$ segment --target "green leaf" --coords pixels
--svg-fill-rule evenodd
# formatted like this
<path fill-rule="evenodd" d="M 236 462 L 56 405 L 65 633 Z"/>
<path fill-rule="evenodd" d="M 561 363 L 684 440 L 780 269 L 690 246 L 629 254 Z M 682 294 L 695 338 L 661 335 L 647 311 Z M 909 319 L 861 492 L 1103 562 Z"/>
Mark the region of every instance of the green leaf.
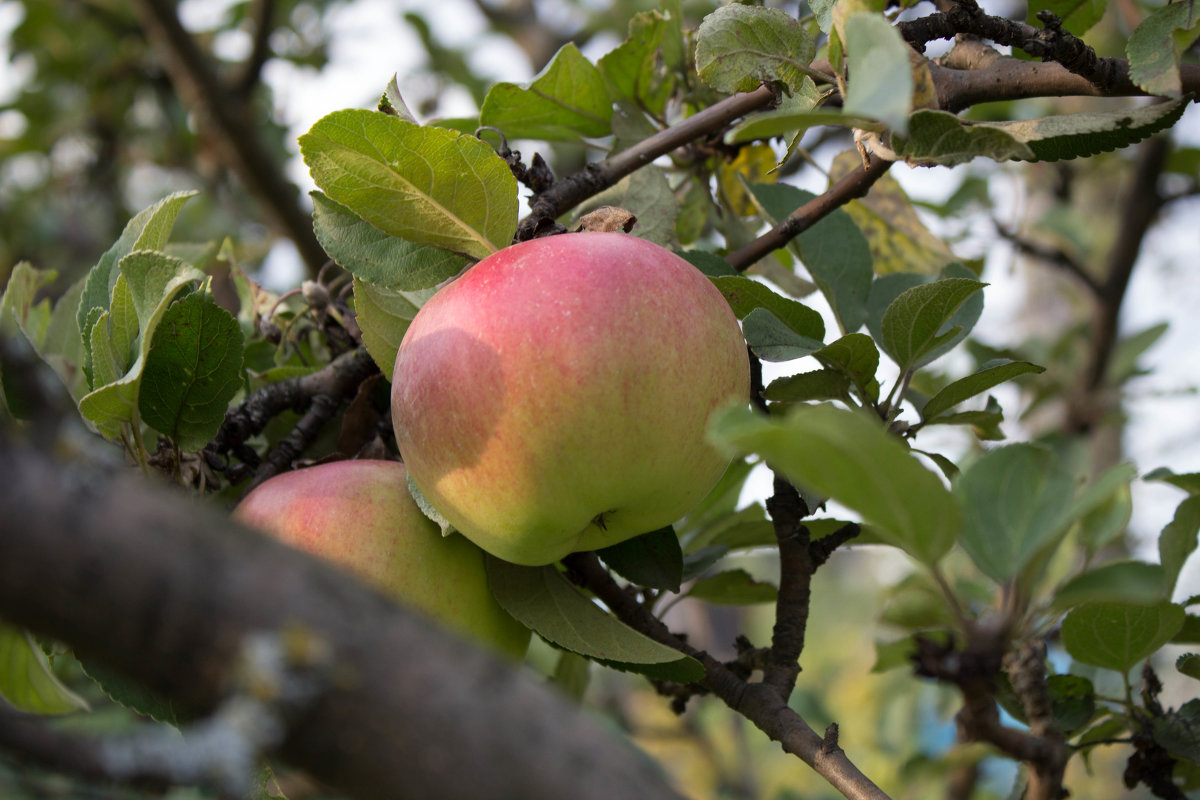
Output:
<path fill-rule="evenodd" d="M 113 339 L 110 322 L 111 312 L 106 310 L 101 312 L 91 331 L 90 349 L 92 353 L 92 367 L 95 385 L 102 386 L 113 383 L 125 374 L 129 365 L 118 362 L 118 357 L 112 348 Z"/>
<path fill-rule="evenodd" d="M 355 276 L 353 280 L 354 304 L 357 323 L 362 333 L 363 343 L 387 380 L 391 380 L 398 348 L 405 332 L 419 309 L 433 294 L 433 290 L 429 289 L 411 292 L 377 286 Z"/>
<path fill-rule="evenodd" d="M 241 387 L 241 369 L 243 357 L 243 337 L 237 320 L 205 294 L 198 291 L 167 308 L 155 330 L 143 372 L 139 397 L 139 411 L 147 424 L 170 437 L 182 451 L 200 450 L 215 436 L 223 421 L 228 403 Z"/>
<path fill-rule="evenodd" d="M 924 406 L 921 413 L 923 420 L 931 420 L 951 408 L 1002 383 L 1024 374 L 1041 374 L 1046 368 L 1022 361 L 1009 361 L 1004 363 L 992 365 L 971 375 L 953 382 L 936 393 Z"/>
<path fill-rule="evenodd" d="M 1200 616 L 1192 615 L 1188 614 L 1185 618 L 1183 624 L 1171 641 L 1176 644 L 1184 644 L 1189 645 L 1200 644 Z M 1185 601 L 1184 606 L 1188 605 Z"/>
<path fill-rule="evenodd" d="M 866 304 L 873 278 L 871 250 L 866 238 L 852 218 L 843 209 L 837 209 L 791 241 L 788 246 L 799 258 L 834 311 L 843 332 L 851 332 L 861 327 L 866 318 Z M 812 193 L 782 184 L 755 184 L 750 188 L 755 201 L 771 224 L 775 224 L 815 197 Z"/>
<path fill-rule="evenodd" d="M 1039 551 L 1065 533 L 1073 518 L 1068 500 L 1074 494 L 1075 484 L 1072 475 L 1061 466 L 1051 451 L 1031 444 L 1016 444 L 993 448 L 961 473 L 953 488 L 965 515 L 961 544 L 982 572 L 999 583 L 1004 583 L 1019 573 Z"/>
<path fill-rule="evenodd" d="M 1160 565 L 1133 561 L 1122 561 L 1105 564 L 1076 576 L 1057 591 L 1051 603 L 1051 609 L 1062 611 L 1090 602 L 1109 602 L 1133 605 L 1151 605 L 1167 598 L 1163 590 L 1163 569 Z"/>
<path fill-rule="evenodd" d="M 848 396 L 850 387 L 850 379 L 844 372 L 827 368 L 798 374 L 777 379 L 771 382 L 764 391 L 763 396 L 767 401 L 792 403 L 820 400 L 841 399 Z"/>
<path fill-rule="evenodd" d="M 12 267 L 3 293 L 0 297 L 0 330 L 7 331 L 13 322 L 36 349 L 41 346 L 51 313 L 50 301 L 44 298 L 40 301 L 35 301 L 38 292 L 57 278 L 57 272 L 53 270 L 39 270 L 22 260 Z"/>
<path fill-rule="evenodd" d="M 1080 520 L 1079 540 L 1089 553 L 1095 553 L 1113 541 L 1126 529 L 1132 515 L 1131 484 L 1127 481 L 1116 487 L 1098 504 Z"/>
<path fill-rule="evenodd" d="M 684 251 L 675 251 L 681 256 L 708 277 L 713 278 L 728 276 L 735 276 L 739 274 L 726 259 L 716 254 L 705 251 L 692 249 Z"/>
<path fill-rule="evenodd" d="M 1194 653 L 1186 653 L 1179 656 L 1176 662 L 1176 669 L 1181 673 L 1190 677 L 1200 680 L 1200 654 Z"/>
<path fill-rule="evenodd" d="M 378 285 L 406 291 L 431 288 L 458 274 L 470 260 L 446 249 L 416 244 L 383 232 L 317 190 L 311 193 L 314 203 L 314 229 L 321 246 L 341 267 L 362 279 Z"/>
<path fill-rule="evenodd" d="M 821 93 L 809 77 L 797 92 L 783 98 L 777 108 L 749 115 L 729 128 L 723 137 L 726 144 L 737 144 L 785 136 L 792 138 L 810 128 L 823 125 L 885 129 L 882 125 L 872 119 L 850 116 L 839 109 L 815 108 L 816 104 L 821 98 Z"/>
<path fill-rule="evenodd" d="M 996 125 L 965 120 L 947 112 L 920 108 L 911 115 L 907 134 L 893 136 L 890 145 L 893 151 L 911 165 L 932 165 L 953 166 L 968 162 L 977 157 L 986 157 L 996 161 L 1019 160 L 1031 161 L 1037 158 L 1028 144 Z"/>
<path fill-rule="evenodd" d="M 1159 481 L 1168 483 L 1181 489 L 1189 494 L 1200 494 L 1200 473 L 1177 474 L 1165 467 L 1159 467 L 1144 475 L 1142 480 L 1149 481 Z"/>
<path fill-rule="evenodd" d="M 1185 759 L 1194 763 L 1200 763 L 1200 699 L 1193 699 L 1186 702 L 1178 710 L 1171 710 L 1154 719 L 1153 730 L 1155 741 L 1175 757 Z"/>
<path fill-rule="evenodd" d="M 111 700 L 124 707 L 160 722 L 178 726 L 183 715 L 175 708 L 172 701 L 141 683 L 134 681 L 100 661 L 87 657 L 79 659 L 83 672 L 96 683 Z"/>
<path fill-rule="evenodd" d="M 1169 598 L 1176 586 L 1179 574 L 1188 557 L 1196 550 L 1200 531 L 1200 495 L 1191 495 L 1178 505 L 1172 521 L 1165 526 L 1159 536 L 1158 545 L 1160 560 L 1163 570 L 1164 591 Z"/>
<path fill-rule="evenodd" d="M 689 683 L 703 679 L 704 671 L 699 662 L 634 630 L 604 611 L 570 584 L 554 566 L 538 567 L 518 566 L 488 556 L 487 565 L 489 583 L 498 603 L 511 615 L 551 644 L 623 671 L 635 671 L 658 679 Z"/>
<path fill-rule="evenodd" d="M 80 300 L 76 319 L 85 347 L 90 339 L 90 329 L 86 326 L 89 314 L 93 308 L 108 309 L 115 283 L 120 273 L 119 264 L 122 259 L 135 250 L 162 250 L 167 244 L 171 231 L 184 203 L 197 192 L 189 191 L 171 194 L 135 215 L 126 225 L 119 239 L 102 256 L 96 265 L 88 273 Z"/>
<path fill-rule="evenodd" d="M 7 332 L 13 324 L 30 343 L 41 358 L 51 366 L 76 400 L 87 390 L 86 376 L 80 368 L 84 362 L 84 351 L 77 322 L 77 312 L 85 278 L 79 280 L 64 292 L 52 306 L 48 299 L 36 300 L 38 292 L 58 276 L 55 270 L 37 270 L 27 262 L 18 262 L 12 269 L 6 286 L 0 297 L 0 332 Z"/>
<path fill-rule="evenodd" d="M 1158 132 L 1174 125 L 1191 101 L 1191 95 L 1182 99 L 1118 110 L 1059 115 L 1050 117 L 988 124 L 1001 130 L 1029 146 L 1034 156 L 1031 161 L 1052 161 L 1086 157 L 1123 148 L 1141 141 Z"/>
<path fill-rule="evenodd" d="M 977 290 L 983 286 L 967 268 L 957 263 L 946 266 L 939 279 L 916 273 L 894 273 L 877 278 L 872 285 L 867 304 L 867 326 L 873 337 L 887 351 L 890 346 L 901 345 L 899 352 L 888 352 L 901 365 L 904 355 L 918 349 L 922 350 L 920 356 L 907 366 L 915 368 L 929 364 L 951 350 L 968 335 L 982 314 L 984 297 Z M 921 293 L 913 294 L 893 310 L 892 305 L 910 289 L 954 278 L 957 282 L 948 286 L 944 297 L 938 298 L 939 290 L 924 290 L 932 293 L 934 297 Z M 967 295 L 959 308 L 938 329 L 932 329 L 932 325 L 947 302 L 952 302 L 963 294 Z M 884 333 L 884 319 L 891 312 L 892 316 L 892 333 Z M 907 319 L 912 320 L 913 328 L 906 330 L 902 323 Z M 958 283 L 959 278 L 969 283 Z M 923 342 L 925 347 L 917 348 Z"/>
<path fill-rule="evenodd" d="M 858 512 L 867 523 L 877 528 L 881 537 L 926 564 L 936 563 L 951 547 L 960 530 L 962 516 L 956 500 L 935 475 L 926 468 L 877 422 L 862 414 L 824 405 L 794 407 L 782 420 L 770 419 L 743 409 L 731 408 L 716 414 L 710 426 L 710 439 L 723 451 L 733 455 L 758 453 L 791 481 L 830 498 Z"/>
<path fill-rule="evenodd" d="M 555 55 L 548 65 L 534 79 L 527 89 L 512 83 L 497 83 L 489 90 L 480 110 L 480 125 L 498 128 L 510 138 L 574 141 L 581 137 L 603 136 L 611 132 L 612 105 L 604 77 L 599 70 L 587 60 L 573 43 L 567 43 Z"/>
<path fill-rule="evenodd" d="M 850 67 L 850 77 L 844 107 L 846 114 L 866 116 L 884 123 L 892 130 L 902 135 L 907 132 L 909 115 L 913 104 L 913 80 L 909 57 L 912 51 L 899 32 L 882 15 L 871 13 L 857 13 L 848 19 L 845 26 L 845 54 Z"/>
<path fill-rule="evenodd" d="M 783 362 L 810 355 L 821 349 L 824 344 L 818 339 L 814 339 L 798 333 L 790 326 L 782 321 L 773 313 L 765 308 L 755 308 L 743 319 L 743 330 L 747 343 L 755 354 L 762 360 L 773 362 Z"/>
<path fill-rule="evenodd" d="M 1095 717 L 1095 692 L 1092 682 L 1085 677 L 1067 674 L 1050 675 L 1046 681 L 1046 687 L 1051 699 L 1051 711 L 1056 727 L 1065 734 L 1069 735 L 1090 722 Z"/>
<path fill-rule="evenodd" d="M 927 422 L 926 425 L 969 425 L 975 429 L 975 435 L 982 440 L 1001 440 L 1005 438 L 998 426 L 1004 419 L 1003 411 L 994 397 L 989 395 L 984 409 L 945 414 Z"/>
<path fill-rule="evenodd" d="M 669 526 L 650 532 L 600 550 L 596 552 L 612 570 L 633 583 L 642 586 L 678 592 L 682 581 L 683 558 L 679 540 L 673 528 Z"/>
<path fill-rule="evenodd" d="M 664 38 L 674 39 L 680 35 L 678 19 L 669 14 L 665 16 L 659 11 L 637 13 L 630 22 L 626 41 L 599 59 L 598 66 L 613 99 L 626 99 L 655 115 L 662 115 L 675 86 L 675 71 L 669 68 L 661 54 Z"/>
<path fill-rule="evenodd" d="M 831 343 L 813 354 L 826 367 L 842 372 L 858 387 L 863 396 L 873 402 L 878 400 L 879 392 L 879 383 L 875 376 L 879 363 L 879 352 L 870 336 L 860 333 L 851 333 Z"/>
<path fill-rule="evenodd" d="M 1200 20 L 1191 3 L 1177 3 L 1161 7 L 1142 20 L 1130 35 L 1126 45 L 1131 80 L 1148 93 L 1179 98 L 1182 92 L 1179 64 L 1181 55 L 1192 45 L 1200 34 Z"/>
<path fill-rule="evenodd" d="M 46 656 L 32 636 L 23 629 L 0 622 L 0 698 L 19 710 L 39 714 L 59 714 L 89 709 L 87 702 L 67 688 L 54 674 Z"/>
<path fill-rule="evenodd" d="M 769 582 L 756 581 L 747 571 L 740 569 L 733 569 L 697 581 L 688 592 L 688 596 L 717 605 L 737 606 L 771 602 L 775 602 L 778 592 L 777 587 Z"/>
<path fill-rule="evenodd" d="M 1163 601 L 1153 605 L 1133 605 L 1114 603 L 1093 603 L 1074 608 L 1064 620 L 1062 627 L 1062 641 L 1069 654 L 1078 661 L 1124 673 L 1168 642 L 1183 625 L 1185 614 L 1182 607 Z"/>
<path fill-rule="evenodd" d="M 888 306 L 881 319 L 880 328 L 882 346 L 896 361 L 903 372 L 926 363 L 929 357 L 961 333 L 962 328 L 952 326 L 951 321 L 970 297 L 980 290 L 987 284 L 968 278 L 945 278 L 933 282 L 915 286 L 902 292 Z"/>
<path fill-rule="evenodd" d="M 942 238 L 934 235 L 924 224 L 903 188 L 893 176 L 885 175 L 874 184 L 866 197 L 849 202 L 844 208 L 869 241 L 874 271 L 879 276 L 903 271 L 935 276 L 957 259 Z M 836 156 L 830 170 L 830 185 L 861 165 L 861 156 L 853 149 Z"/>
<path fill-rule="evenodd" d="M 302 155 L 315 183 L 325 194 L 383 232 L 417 244 L 442 248 L 480 259 L 510 244 L 517 225 L 517 184 L 507 165 L 484 141 L 449 129 L 425 127 L 379 112 L 351 109 L 332 113 L 318 121 L 299 141 Z"/>
<path fill-rule="evenodd" d="M 107 439 L 120 440 L 122 426 L 136 421 L 141 378 L 156 327 L 175 296 L 194 282 L 205 278 L 202 273 L 179 259 L 160 252 L 137 250 L 127 255 L 119 261 L 120 276 L 127 282 L 128 300 L 134 310 L 140 331 L 136 357 L 127 372 L 107 384 L 96 381 L 96 388 L 79 400 L 79 411 Z M 95 316 L 92 340 L 93 345 L 109 336 L 107 323 L 102 327 L 100 322 L 108 318 L 112 311 L 105 311 Z M 116 356 L 108 347 L 105 356 L 110 364 L 116 364 Z"/>
<path fill-rule="evenodd" d="M 555 686 L 567 696 L 577 703 L 582 702 L 590 679 L 590 662 L 584 657 L 569 651 L 560 651 L 552 679 Z"/>
<path fill-rule="evenodd" d="M 125 275 L 120 274 L 114 286 L 111 302 L 108 312 L 106 335 L 109 339 L 108 346 L 119 374 L 124 374 L 131 367 L 136 355 L 135 347 L 140 330 L 140 325 L 132 294 Z"/>
<path fill-rule="evenodd" d="M 779 9 L 733 4 L 718 9 L 704 18 L 697 32 L 696 65 L 700 78 L 717 91 L 729 93 L 754 90 L 763 82 L 780 81 L 791 91 L 799 90 L 815 53 L 815 42 L 807 30 L 795 19 Z"/>
<path fill-rule="evenodd" d="M 1047 676 L 1045 686 L 1050 702 L 1052 719 L 1056 727 L 1068 736 L 1090 722 L 1095 716 L 1096 707 L 1094 686 L 1090 680 L 1082 676 L 1067 674 Z M 1007 680 L 1002 680 L 998 688 L 997 699 L 1005 710 L 1024 725 L 1029 723 L 1022 703 Z"/>
<path fill-rule="evenodd" d="M 1077 36 L 1082 36 L 1104 16 L 1107 0 L 1035 0 L 1028 4 L 1027 19 L 1028 24 L 1041 29 L 1042 24 L 1038 18 L 1038 12 L 1045 10 L 1051 11 L 1062 20 L 1066 29 Z"/>
<path fill-rule="evenodd" d="M 824 323 L 819 313 L 804 304 L 778 294 L 765 284 L 740 276 L 716 277 L 713 282 L 725 297 L 738 319 L 744 319 L 755 309 L 762 308 L 769 311 L 789 328 L 802 336 L 820 341 L 824 338 Z"/>
<path fill-rule="evenodd" d="M 1109 360 L 1106 370 L 1106 379 L 1114 384 L 1123 382 L 1138 374 L 1145 374 L 1145 370 L 1139 370 L 1137 362 L 1141 355 L 1156 343 L 1168 330 L 1168 323 L 1162 322 L 1119 339 Z"/>

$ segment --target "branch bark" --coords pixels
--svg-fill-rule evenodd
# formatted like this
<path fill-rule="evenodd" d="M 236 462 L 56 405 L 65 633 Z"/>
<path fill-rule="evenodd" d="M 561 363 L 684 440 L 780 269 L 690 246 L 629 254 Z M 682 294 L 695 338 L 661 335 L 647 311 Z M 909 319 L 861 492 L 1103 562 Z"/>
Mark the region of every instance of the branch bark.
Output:
<path fill-rule="evenodd" d="M 330 785 L 356 798 L 584 798 L 606 800 L 616 796 L 679 800 L 651 761 L 583 716 L 552 691 L 472 645 L 456 639 L 322 562 L 233 524 L 224 515 L 131 475 L 106 473 L 55 460 L 42 451 L 8 441 L 0 449 L 0 513 L 6 525 L 0 540 L 0 616 L 62 641 L 162 693 L 179 706 L 201 715 L 215 707 L 231 680 L 231 668 L 247 635 L 300 628 L 329 646 L 333 661 L 331 686 L 292 722 L 279 755 Z"/>

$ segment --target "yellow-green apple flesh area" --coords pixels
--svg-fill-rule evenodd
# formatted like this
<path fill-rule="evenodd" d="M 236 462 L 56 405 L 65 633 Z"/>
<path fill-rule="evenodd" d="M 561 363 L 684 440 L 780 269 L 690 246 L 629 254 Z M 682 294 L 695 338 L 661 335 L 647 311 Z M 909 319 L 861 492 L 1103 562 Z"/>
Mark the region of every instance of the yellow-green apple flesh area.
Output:
<path fill-rule="evenodd" d="M 524 656 L 531 632 L 509 616 L 496 602 L 488 588 L 483 551 L 461 536 L 442 537 L 437 526 L 422 513 L 409 493 L 404 465 L 377 459 L 333 462 L 277 475 L 252 490 L 235 509 L 234 518 L 271 535 L 284 543 L 336 564 L 395 599 L 447 627 L 520 661 Z"/>
<path fill-rule="evenodd" d="M 498 558 L 524 565 L 548 564 L 574 551 L 599 549 L 670 524 L 688 512 L 716 482 L 729 462 L 704 440 L 709 414 L 724 404 L 749 400 L 749 363 L 738 322 L 721 293 L 693 265 L 655 244 L 619 233 L 581 233 L 552 236 L 514 245 L 487 257 L 432 297 L 418 312 L 400 344 L 393 377 L 392 414 L 400 453 L 421 493 L 458 531 Z"/>

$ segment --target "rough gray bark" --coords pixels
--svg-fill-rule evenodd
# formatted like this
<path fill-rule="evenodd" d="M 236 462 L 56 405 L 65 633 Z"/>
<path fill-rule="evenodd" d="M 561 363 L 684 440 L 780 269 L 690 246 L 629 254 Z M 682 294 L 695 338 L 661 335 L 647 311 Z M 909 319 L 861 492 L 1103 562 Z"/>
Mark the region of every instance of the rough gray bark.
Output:
<path fill-rule="evenodd" d="M 327 643 L 333 655 L 329 689 L 294 718 L 279 756 L 337 788 L 359 798 L 596 798 L 678 798 L 654 763 L 624 742 L 602 730 L 549 689 L 477 648 L 455 639 L 324 564 L 235 525 L 223 515 L 165 487 L 153 487 L 135 476 L 106 474 L 54 460 L 41 451 L 0 441 L 0 617 L 66 642 L 158 690 L 183 707 L 202 715 L 220 700 L 246 635 L 298 626 Z"/>

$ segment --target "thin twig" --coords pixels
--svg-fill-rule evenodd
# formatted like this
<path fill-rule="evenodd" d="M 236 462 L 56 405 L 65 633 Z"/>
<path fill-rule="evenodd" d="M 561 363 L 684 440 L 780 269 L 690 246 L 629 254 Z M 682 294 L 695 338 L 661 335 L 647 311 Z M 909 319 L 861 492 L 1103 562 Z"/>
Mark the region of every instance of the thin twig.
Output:
<path fill-rule="evenodd" d="M 1092 276 L 1084 265 L 1071 254 L 1061 248 L 1048 246 L 1032 241 L 997 223 L 996 228 L 998 234 L 1013 245 L 1016 250 L 1024 255 L 1033 257 L 1065 270 L 1077 279 L 1095 296 L 1100 297 L 1102 290 L 1100 284 Z"/>
<path fill-rule="evenodd" d="M 603 161 L 588 165 L 585 170 L 559 180 L 550 188 L 531 199 L 531 211 L 519 224 L 516 239 L 521 240 L 532 238 L 546 220 L 553 220 L 590 197 L 616 184 L 619 180 L 656 159 L 696 139 L 719 130 L 746 114 L 769 107 L 778 101 L 777 91 L 768 86 L 762 86 L 754 91 L 731 96 Z"/>
<path fill-rule="evenodd" d="M 814 198 L 791 213 L 766 233 L 725 257 L 734 268 L 742 272 L 774 250 L 784 247 L 788 242 L 849 201 L 866 195 L 873 184 L 886 173 L 893 162 L 872 156 L 869 165 L 857 167 L 839 180 L 824 193 Z"/>
<path fill-rule="evenodd" d="M 603 601 L 618 618 L 653 639 L 699 660 L 705 670 L 704 687 L 782 746 L 785 751 L 799 757 L 849 800 L 889 800 L 888 796 L 853 764 L 840 746 L 828 742 L 791 708 L 775 688 L 764 683 L 748 683 L 726 665 L 686 643 L 617 584 L 592 553 L 576 553 L 564 560 L 573 578 Z"/>
<path fill-rule="evenodd" d="M 773 494 L 767 501 L 767 509 L 771 517 L 779 551 L 781 568 L 771 646 L 764 671 L 763 682 L 773 687 L 784 698 L 790 697 L 800 670 L 798 661 L 804 647 L 811 595 L 811 582 L 815 569 L 810 549 L 811 542 L 808 529 L 801 522 L 810 512 L 795 487 L 781 477 L 775 476 Z"/>
<path fill-rule="evenodd" d="M 313 275 L 328 259 L 313 233 L 311 218 L 301 208 L 298 188 L 287 179 L 283 166 L 263 142 L 255 125 L 257 114 L 219 81 L 210 59 L 179 21 L 175 3 L 168 0 L 138 0 L 134 4 L 146 34 L 162 61 L 172 83 L 188 107 L 196 111 L 220 152 L 223 162 L 229 165 L 249 190 L 261 201 L 279 229 L 294 242 Z"/>

